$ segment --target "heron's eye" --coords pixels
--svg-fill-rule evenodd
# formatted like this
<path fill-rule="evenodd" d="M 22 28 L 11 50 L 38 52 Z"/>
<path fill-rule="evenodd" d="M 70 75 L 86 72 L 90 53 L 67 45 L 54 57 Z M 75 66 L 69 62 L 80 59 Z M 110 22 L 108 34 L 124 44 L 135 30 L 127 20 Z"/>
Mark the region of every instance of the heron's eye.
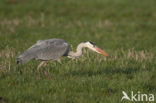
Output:
<path fill-rule="evenodd" d="M 94 48 L 95 46 L 96 45 L 92 42 L 88 42 L 93 45 Z"/>
<path fill-rule="evenodd" d="M 95 45 L 95 43 L 91 42 L 89 42 L 90 44 Z"/>

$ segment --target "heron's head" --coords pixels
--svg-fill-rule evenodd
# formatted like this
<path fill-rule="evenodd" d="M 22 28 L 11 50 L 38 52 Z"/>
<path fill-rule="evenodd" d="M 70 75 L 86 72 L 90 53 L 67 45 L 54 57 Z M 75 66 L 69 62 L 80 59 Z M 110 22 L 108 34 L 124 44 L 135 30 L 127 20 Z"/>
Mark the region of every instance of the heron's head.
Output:
<path fill-rule="evenodd" d="M 108 56 L 108 54 L 95 45 L 93 42 L 88 41 L 86 42 L 85 43 L 87 48 L 91 49 L 92 51 L 96 52 L 105 56 Z"/>

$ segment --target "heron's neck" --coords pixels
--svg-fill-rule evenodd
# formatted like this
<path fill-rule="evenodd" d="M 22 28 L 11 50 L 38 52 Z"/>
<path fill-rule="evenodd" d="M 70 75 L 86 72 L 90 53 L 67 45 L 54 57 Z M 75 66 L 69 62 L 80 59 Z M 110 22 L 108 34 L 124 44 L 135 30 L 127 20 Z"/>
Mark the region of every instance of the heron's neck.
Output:
<path fill-rule="evenodd" d="M 71 51 L 68 53 L 68 57 L 71 58 L 76 58 L 81 56 L 82 54 L 82 48 L 86 47 L 87 46 L 83 43 L 80 43 L 77 47 L 76 52 Z"/>

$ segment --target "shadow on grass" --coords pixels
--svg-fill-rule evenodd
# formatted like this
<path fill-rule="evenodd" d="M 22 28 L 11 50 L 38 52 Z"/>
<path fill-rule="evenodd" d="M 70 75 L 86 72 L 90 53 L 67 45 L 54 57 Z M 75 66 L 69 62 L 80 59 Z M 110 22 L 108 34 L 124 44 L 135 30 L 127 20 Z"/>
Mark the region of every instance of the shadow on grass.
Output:
<path fill-rule="evenodd" d="M 8 103 L 8 100 L 6 98 L 0 97 L 0 103 Z"/>
<path fill-rule="evenodd" d="M 112 74 L 128 74 L 126 75 L 131 74 L 138 72 L 139 71 L 141 71 L 137 68 L 109 68 L 105 69 L 100 69 L 95 71 L 93 70 L 89 70 L 85 71 L 87 70 L 80 71 L 82 70 L 76 71 L 72 71 L 71 70 L 70 75 L 74 76 L 78 75 L 76 76 L 87 76 L 85 75 L 89 76 L 93 76 L 105 74 L 107 75 L 108 74 L 109 75 L 110 74 L 114 75 Z M 67 73 L 66 75 L 68 75 Z"/>

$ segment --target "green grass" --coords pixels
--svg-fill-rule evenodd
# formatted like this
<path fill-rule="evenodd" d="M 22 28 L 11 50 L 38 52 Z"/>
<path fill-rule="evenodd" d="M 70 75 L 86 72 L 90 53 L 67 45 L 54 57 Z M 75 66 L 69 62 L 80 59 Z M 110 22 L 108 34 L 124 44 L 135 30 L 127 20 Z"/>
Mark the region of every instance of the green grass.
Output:
<path fill-rule="evenodd" d="M 156 95 L 156 38 L 156 11 L 155 0 L 80 0 L 1 0 L 0 3 L 0 102 L 5 103 L 5 102 L 14 103 L 120 103 L 123 90 L 129 93 L 133 90 L 136 94 L 139 90 L 142 93 L 152 93 Z M 36 68 L 40 61 L 31 61 L 24 65 L 16 65 L 16 58 L 19 53 L 24 51 L 38 40 L 48 39 L 51 38 L 60 38 L 64 39 L 70 43 L 73 51 L 79 43 L 85 41 L 93 41 L 98 46 L 104 50 L 110 55 L 107 58 L 98 54 L 92 52 L 86 49 L 84 51 L 84 55 L 80 58 L 76 60 L 72 60 L 67 58 L 62 58 L 62 64 L 60 64 L 55 61 L 50 61 L 47 66 L 48 73 L 50 74 L 51 78 L 49 81 L 43 74 L 40 80 L 37 77 L 37 72 Z M 124 102 L 129 102 L 125 100 Z"/>

